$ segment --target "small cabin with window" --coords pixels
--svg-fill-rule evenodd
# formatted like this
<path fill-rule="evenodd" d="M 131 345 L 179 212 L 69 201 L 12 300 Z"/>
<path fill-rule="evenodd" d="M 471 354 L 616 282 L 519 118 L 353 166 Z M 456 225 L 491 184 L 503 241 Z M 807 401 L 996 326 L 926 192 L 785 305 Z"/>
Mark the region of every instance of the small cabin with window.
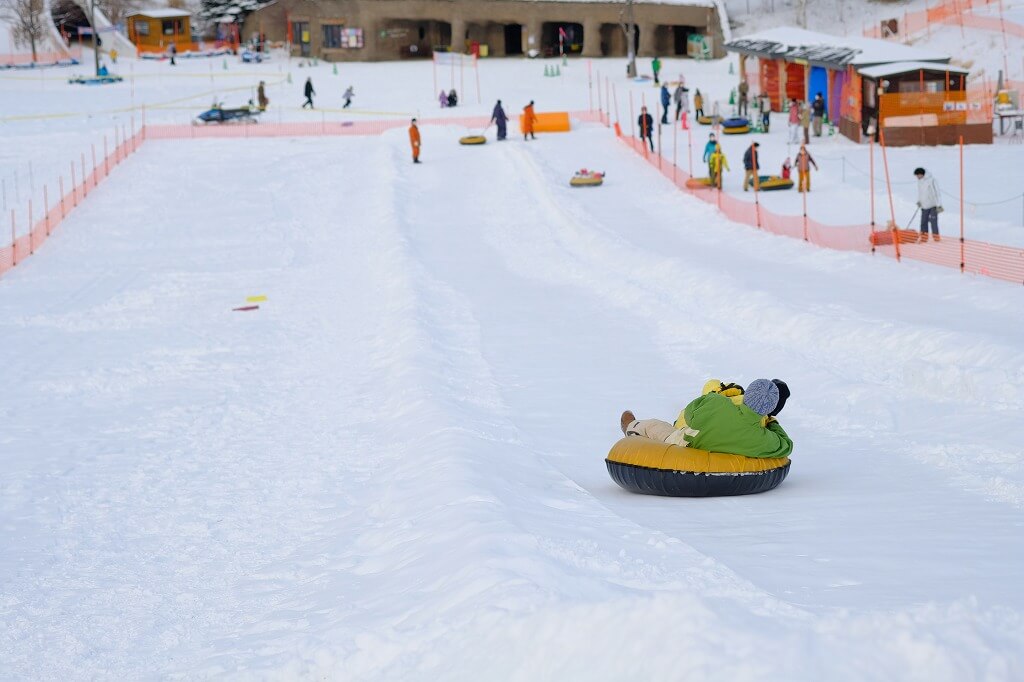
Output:
<path fill-rule="evenodd" d="M 950 55 L 889 41 L 855 36 L 835 36 L 789 27 L 779 27 L 726 42 L 726 50 L 740 54 L 741 76 L 750 81 L 752 94 L 759 92 L 768 95 L 773 111 L 785 112 L 790 101 L 810 101 L 819 93 L 824 99 L 827 117 L 842 134 L 856 141 L 884 134 L 886 143 L 892 145 L 923 144 L 954 144 L 962 134 L 965 142 L 991 142 L 991 113 L 978 96 L 967 91 L 966 70 L 949 65 Z"/>
<path fill-rule="evenodd" d="M 192 48 L 192 32 L 190 22 L 190 13 L 182 10 L 166 8 L 161 9 L 141 10 L 129 13 L 126 18 L 126 26 L 129 39 L 135 44 L 139 52 L 165 52 L 172 43 L 181 52 Z"/>

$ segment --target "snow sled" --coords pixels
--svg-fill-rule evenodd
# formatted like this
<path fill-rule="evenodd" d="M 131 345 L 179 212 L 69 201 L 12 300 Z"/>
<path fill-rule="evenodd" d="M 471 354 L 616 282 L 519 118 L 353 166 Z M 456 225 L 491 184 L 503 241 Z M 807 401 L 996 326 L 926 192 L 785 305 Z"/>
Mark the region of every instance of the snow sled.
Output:
<path fill-rule="evenodd" d="M 742 117 L 732 117 L 734 118 L 725 119 L 722 123 L 722 132 L 725 134 L 745 134 L 750 132 L 749 120 Z"/>
<path fill-rule="evenodd" d="M 198 115 L 195 123 L 200 123 L 204 124 L 217 123 L 217 124 L 233 122 L 244 123 L 256 123 L 261 112 L 257 107 L 250 106 L 226 109 L 219 106 L 214 107 Z"/>
<path fill-rule="evenodd" d="M 715 117 L 705 115 L 697 117 L 697 122 L 702 125 L 713 125 L 717 122 L 721 122 L 723 117 L 719 116 Z"/>
<path fill-rule="evenodd" d="M 68 79 L 69 84 L 101 85 L 105 84 L 116 83 L 123 81 L 123 77 L 116 75 L 108 75 L 110 74 L 91 77 L 78 76 Z"/>
<path fill-rule="evenodd" d="M 921 233 L 915 230 L 896 229 L 898 230 L 888 229 L 889 230 L 871 232 L 869 238 L 870 242 L 873 246 L 886 245 L 892 245 L 894 232 L 896 233 L 899 244 L 916 243 L 920 240 Z"/>
<path fill-rule="evenodd" d="M 708 189 L 712 188 L 711 178 L 707 177 L 692 177 L 687 179 L 685 183 L 686 187 L 690 189 Z"/>
<path fill-rule="evenodd" d="M 246 49 L 241 52 L 240 56 L 242 63 L 261 63 L 261 62 L 269 59 L 269 53 L 258 52 L 250 49 Z"/>
<path fill-rule="evenodd" d="M 784 481 L 790 469 L 790 458 L 755 458 L 682 447 L 638 436 L 628 436 L 615 443 L 605 461 L 611 478 L 624 489 L 637 493 L 666 496 L 689 497 L 729 496 L 760 493 L 774 489 Z"/>
<path fill-rule="evenodd" d="M 486 143 L 486 137 L 483 135 L 467 135 L 469 136 L 464 136 L 459 139 L 459 143 L 462 145 L 481 145 Z"/>
<path fill-rule="evenodd" d="M 794 185 L 794 181 L 790 178 L 784 178 L 774 175 L 762 175 L 758 177 L 758 187 L 759 191 L 770 191 L 791 189 Z M 752 180 L 748 182 L 748 187 L 753 187 Z"/>
<path fill-rule="evenodd" d="M 594 186 L 598 186 L 602 184 L 606 173 L 594 171 L 590 171 L 586 169 L 580 169 L 573 177 L 570 181 L 570 185 L 575 187 Z"/>

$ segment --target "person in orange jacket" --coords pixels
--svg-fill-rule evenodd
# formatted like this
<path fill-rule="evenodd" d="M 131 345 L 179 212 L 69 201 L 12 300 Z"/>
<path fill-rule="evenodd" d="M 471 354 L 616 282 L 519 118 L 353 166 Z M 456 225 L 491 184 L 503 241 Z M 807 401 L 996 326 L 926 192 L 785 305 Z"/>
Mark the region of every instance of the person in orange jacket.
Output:
<path fill-rule="evenodd" d="M 536 139 L 534 131 L 534 124 L 537 120 L 537 117 L 534 111 L 534 102 L 532 99 L 529 104 L 523 109 L 523 123 L 524 141 L 529 138 Z"/>
<path fill-rule="evenodd" d="M 409 130 L 409 135 L 413 158 L 413 163 L 417 164 L 420 163 L 419 157 L 421 142 L 421 138 L 419 130 L 416 124 L 416 119 L 412 118 Z"/>

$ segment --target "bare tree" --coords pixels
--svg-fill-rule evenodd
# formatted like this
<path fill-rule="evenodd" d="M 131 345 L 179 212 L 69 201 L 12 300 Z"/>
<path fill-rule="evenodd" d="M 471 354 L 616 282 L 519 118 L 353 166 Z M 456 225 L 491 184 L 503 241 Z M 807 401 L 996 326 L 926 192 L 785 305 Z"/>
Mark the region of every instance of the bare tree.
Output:
<path fill-rule="evenodd" d="M 626 8 L 620 12 L 620 25 L 625 35 L 627 46 L 627 56 L 628 60 L 627 69 L 627 76 L 634 79 L 637 75 L 636 62 L 636 28 L 633 10 L 633 0 L 626 0 Z"/>
<path fill-rule="evenodd" d="M 141 3 L 137 0 L 96 0 L 96 7 L 102 11 L 110 21 L 112 25 L 117 26 L 124 23 L 125 18 L 128 13 L 141 7 Z"/>
<path fill-rule="evenodd" d="M 46 33 L 43 0 L 0 0 L 0 15 L 12 24 L 12 36 L 16 45 L 30 45 L 33 57 L 33 61 L 37 61 L 37 43 L 41 41 Z"/>

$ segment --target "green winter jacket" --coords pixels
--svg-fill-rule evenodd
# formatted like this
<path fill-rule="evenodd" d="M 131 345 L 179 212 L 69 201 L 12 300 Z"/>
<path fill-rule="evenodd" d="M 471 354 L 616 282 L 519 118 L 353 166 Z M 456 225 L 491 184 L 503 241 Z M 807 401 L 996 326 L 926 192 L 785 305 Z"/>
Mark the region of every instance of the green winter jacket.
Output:
<path fill-rule="evenodd" d="M 719 393 L 710 392 L 688 403 L 674 426 L 686 430 L 685 440 L 691 447 L 714 452 L 734 454 L 757 458 L 789 457 L 793 447 L 793 442 L 775 419 L 763 417 L 743 404 L 737 405 L 729 398 Z"/>

